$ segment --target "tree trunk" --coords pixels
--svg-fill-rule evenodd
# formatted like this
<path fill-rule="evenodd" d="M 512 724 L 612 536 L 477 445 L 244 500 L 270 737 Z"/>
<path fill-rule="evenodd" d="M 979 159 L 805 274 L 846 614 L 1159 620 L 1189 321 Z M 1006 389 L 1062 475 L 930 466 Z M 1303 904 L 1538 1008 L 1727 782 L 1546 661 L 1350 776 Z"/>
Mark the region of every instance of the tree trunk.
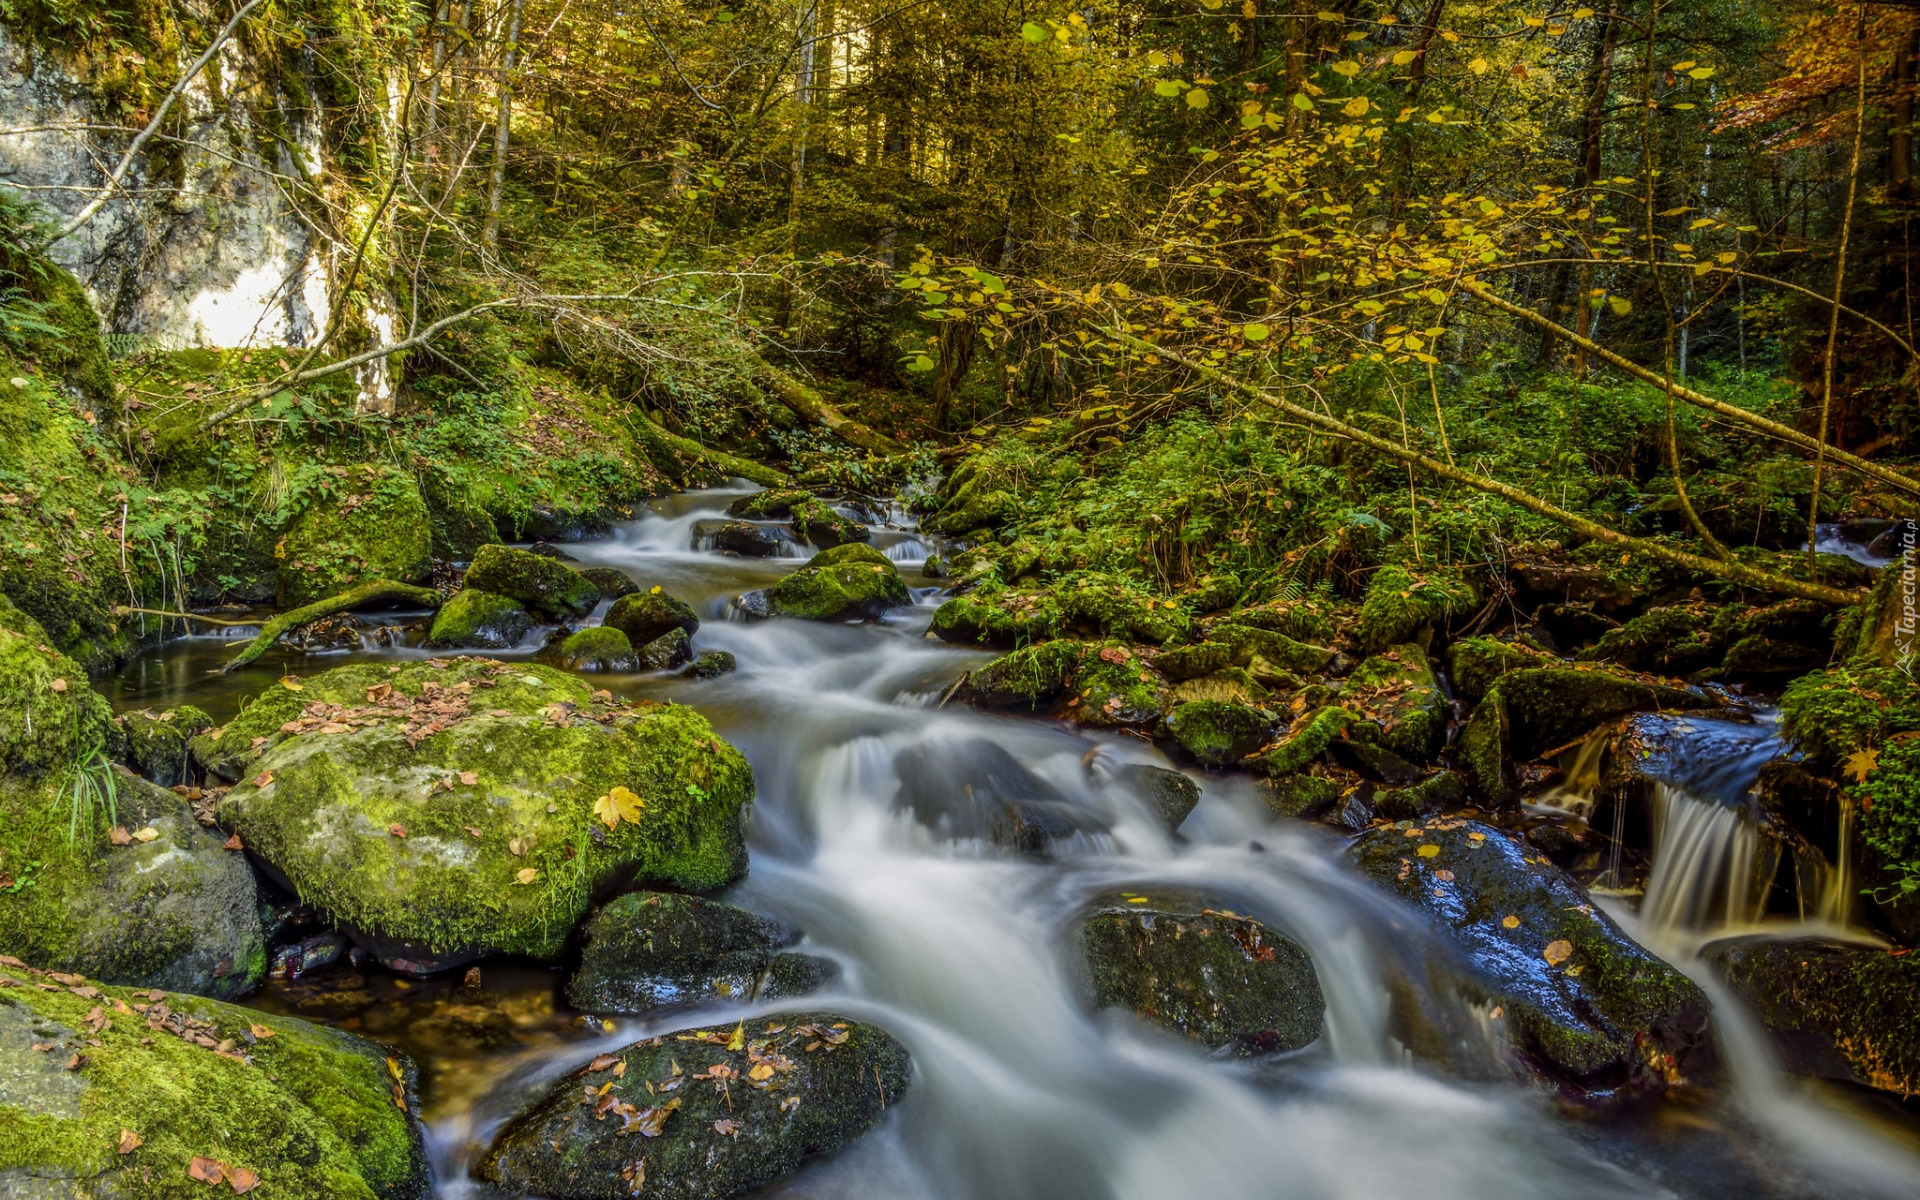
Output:
<path fill-rule="evenodd" d="M 517 65 L 521 24 L 524 0 L 511 0 L 509 23 L 498 89 L 498 107 L 486 213 L 481 239 L 483 246 L 492 249 L 497 243 L 500 211 L 504 189 L 507 153 L 509 148 L 513 89 L 513 74 Z"/>
<path fill-rule="evenodd" d="M 1914 199 L 1912 126 L 1915 112 L 1916 59 L 1920 57 L 1920 29 L 1916 29 L 1897 49 L 1894 67 L 1893 88 L 1888 134 L 1890 191 L 1897 200 Z"/>

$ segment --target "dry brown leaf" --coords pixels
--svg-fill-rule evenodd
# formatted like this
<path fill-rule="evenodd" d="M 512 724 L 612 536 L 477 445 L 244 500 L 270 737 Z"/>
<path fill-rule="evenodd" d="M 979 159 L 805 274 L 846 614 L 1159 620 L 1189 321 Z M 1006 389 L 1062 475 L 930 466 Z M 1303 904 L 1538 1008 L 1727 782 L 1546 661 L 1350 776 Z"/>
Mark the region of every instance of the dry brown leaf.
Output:
<path fill-rule="evenodd" d="M 1573 948 L 1568 940 L 1557 940 L 1548 944 L 1542 951 L 1542 957 L 1551 966 L 1557 966 L 1571 956 Z"/>
<path fill-rule="evenodd" d="M 133 840 L 143 843 L 151 842 L 159 837 L 159 831 L 154 826 L 147 826 L 133 832 L 131 836 Z"/>
<path fill-rule="evenodd" d="M 130 844 L 131 836 L 128 830 L 122 825 L 116 825 L 109 831 L 109 840 L 112 845 L 123 846 Z"/>
<path fill-rule="evenodd" d="M 528 867 L 517 871 L 515 877 L 516 883 L 522 885 L 529 885 L 539 876 L 539 871 L 535 868 Z"/>
<path fill-rule="evenodd" d="M 123 1155 L 130 1154 L 144 1143 L 135 1131 L 122 1127 L 116 1148 L 118 1154 Z"/>
<path fill-rule="evenodd" d="M 57 677 L 50 681 L 50 689 L 57 693 L 65 693 L 68 689 L 68 685 L 66 679 Z"/>
<path fill-rule="evenodd" d="M 221 1163 L 209 1158 L 197 1156 L 191 1159 L 187 1169 L 190 1178 L 209 1184 L 218 1184 L 222 1182 L 223 1174 Z"/>

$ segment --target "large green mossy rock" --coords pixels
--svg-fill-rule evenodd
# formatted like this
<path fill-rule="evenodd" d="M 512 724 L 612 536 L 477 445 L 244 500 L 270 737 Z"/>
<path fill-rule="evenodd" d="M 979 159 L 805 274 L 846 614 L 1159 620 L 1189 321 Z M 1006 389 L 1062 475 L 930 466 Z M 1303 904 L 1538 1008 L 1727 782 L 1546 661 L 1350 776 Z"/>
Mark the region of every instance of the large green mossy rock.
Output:
<path fill-rule="evenodd" d="M 857 558 L 821 559 L 836 552 L 829 549 L 764 592 L 767 610 L 774 615 L 802 619 L 828 621 L 875 620 L 889 609 L 910 603 L 910 592 L 891 561 L 879 562 Z"/>
<path fill-rule="evenodd" d="M 1236 764 L 1266 744 L 1274 729 L 1274 718 L 1266 711 L 1244 705 L 1211 700 L 1195 700 L 1176 706 L 1166 718 L 1166 732 L 1185 753 L 1201 766 L 1217 768 Z"/>
<path fill-rule="evenodd" d="M 1740 938 L 1712 943 L 1701 955 L 1764 1025 L 1788 1069 L 1801 1074 L 1837 1079 L 1910 1097 L 1920 1093 L 1920 1025 L 1914 1018 L 1920 1007 L 1920 962 L 1911 954 L 1896 954 L 1877 946 L 1848 945 L 1819 939 L 1783 940 Z"/>
<path fill-rule="evenodd" d="M 105 1200 L 162 1200 L 236 1192 L 257 1179 L 257 1196 L 315 1200 L 426 1200 L 430 1179 L 413 1097 L 414 1069 L 406 1059 L 370 1041 L 303 1021 L 189 995 L 120 988 L 65 975 L 51 992 L 38 987 L 50 980 L 0 963 L 0 1194 L 17 1197 Z M 211 1163 L 212 1185 L 190 1176 L 196 1159 Z"/>
<path fill-rule="evenodd" d="M 937 609 L 931 623 L 931 632 L 946 642 L 1008 648 L 1058 637 L 1064 622 L 1057 602 L 1049 592 L 984 586 L 948 599 Z"/>
<path fill-rule="evenodd" d="M 1341 701 L 1369 725 L 1375 743 L 1415 763 L 1433 757 L 1445 743 L 1451 705 L 1443 692 L 1424 652 L 1415 644 L 1398 645 L 1366 659 L 1348 679 Z"/>
<path fill-rule="evenodd" d="M 816 500 L 812 493 L 799 489 L 782 489 L 776 488 L 759 492 L 734 500 L 727 508 L 728 515 L 751 520 L 762 520 L 784 518 L 799 504 Z"/>
<path fill-rule="evenodd" d="M 515 647 L 535 626 L 534 618 L 517 601 L 469 586 L 450 597 L 436 613 L 425 646 L 436 649 L 483 648 L 500 649 Z"/>
<path fill-rule="evenodd" d="M 1009 648 L 1070 633 L 1085 637 L 1101 637 L 1160 644 L 1185 634 L 1191 624 L 1183 609 L 1118 576 L 1100 573 L 1082 573 L 1040 588 L 1016 588 L 990 582 L 946 601 L 936 612 L 930 627 L 935 636 L 950 642 Z"/>
<path fill-rule="evenodd" d="M 723 886 L 745 870 L 743 827 L 753 794 L 751 769 L 694 710 L 677 704 L 627 706 L 567 674 L 542 666 L 462 659 L 443 664 L 353 665 L 267 690 L 219 734 L 195 739 L 195 756 L 238 785 L 222 800 L 218 814 L 299 897 L 345 925 L 390 963 L 412 970 L 434 969 L 485 952 L 557 955 L 597 889 L 626 874 L 696 892 Z M 595 802 L 623 787 L 639 798 L 635 817 L 608 828 Z"/>
<path fill-rule="evenodd" d="M 1480 588 L 1465 572 L 1444 567 L 1417 573 L 1398 564 L 1380 567 L 1370 580 L 1353 637 L 1361 653 L 1373 654 L 1399 643 L 1424 640 L 1436 624 L 1470 613 L 1480 600 Z"/>
<path fill-rule="evenodd" d="M 1017 650 L 970 673 L 963 688 L 967 699 L 978 706 L 1039 711 L 1052 705 L 1064 691 L 1081 661 L 1084 651 L 1081 643 L 1063 639 L 1055 639 Z"/>
<path fill-rule="evenodd" d="M 536 615 L 558 621 L 585 616 L 600 599 L 600 589 L 590 580 L 553 559 L 509 547 L 493 544 L 480 547 L 475 553 L 464 581 L 464 586 L 513 599 Z"/>
<path fill-rule="evenodd" d="M 1284 686 L 1294 682 L 1296 677 L 1324 670 L 1333 657 L 1333 652 L 1327 648 L 1299 642 L 1281 632 L 1223 622 L 1207 632 L 1209 640 L 1226 644 L 1229 649 L 1229 660 L 1232 665 L 1247 670 L 1262 682 L 1277 682 Z"/>
<path fill-rule="evenodd" d="M 582 672 L 632 672 L 640 669 L 640 663 L 630 639 L 618 629 L 605 626 L 597 626 L 572 633 L 544 656 L 563 670 Z"/>
<path fill-rule="evenodd" d="M 341 469 L 326 497 L 311 502 L 287 528 L 275 547 L 278 602 L 284 607 L 296 607 L 342 592 L 356 584 L 382 578 L 411 584 L 425 581 L 431 566 L 431 528 L 426 504 L 412 475 L 391 466 Z"/>
<path fill-rule="evenodd" d="M 648 591 L 636 591 L 617 600 L 605 615 L 604 624 L 625 634 L 634 647 L 644 646 L 675 629 L 681 629 L 690 635 L 698 630 L 701 621 L 690 606 L 656 587 Z"/>
<path fill-rule="evenodd" d="M 255 880 L 243 856 L 223 848 L 224 836 L 202 827 L 181 797 L 127 773 L 109 770 L 91 775 L 95 786 L 113 786 L 119 840 L 112 836 L 105 815 L 73 825 L 66 802 L 76 780 L 60 772 L 35 780 L 0 774 L 0 945 L 34 966 L 78 973 L 120 984 L 161 987 L 229 997 L 249 991 L 265 975 L 266 951 Z"/>
<path fill-rule="evenodd" d="M 1457 758 L 1481 793 L 1497 803 L 1512 802 L 1519 794 L 1513 763 L 1531 759 L 1582 737 L 1606 721 L 1635 712 L 1716 708 L 1716 701 L 1702 692 L 1677 687 L 1653 678 L 1633 676 L 1586 664 L 1527 667 L 1499 675 L 1475 709 L 1461 735 Z"/>
<path fill-rule="evenodd" d="M 1080 947 L 1094 1006 L 1126 1010 L 1211 1049 L 1231 1046 L 1244 1054 L 1295 1050 L 1319 1038 L 1326 1007 L 1310 957 L 1296 942 L 1255 920 L 1173 897 L 1120 894 L 1100 903 L 1080 930 Z"/>
<path fill-rule="evenodd" d="M 808 543 L 821 548 L 831 548 L 847 544 L 865 543 L 871 540 L 871 531 L 865 526 L 841 516 L 824 502 L 808 498 L 791 506 L 791 526 L 795 534 Z"/>
<path fill-rule="evenodd" d="M 653 1200 L 710 1200 L 738 1196 L 790 1176 L 809 1159 L 836 1153 L 871 1128 L 910 1087 L 911 1063 L 907 1050 L 883 1031 L 828 1012 L 784 1012 L 754 1018 L 741 1027 L 741 1049 L 726 1049 L 734 1027 L 668 1033 L 596 1060 L 601 1069 L 568 1076 L 502 1132 L 474 1170 L 478 1177 L 510 1193 L 536 1195 L 555 1200 L 601 1200 L 638 1194 Z M 726 1068 L 722 1079 L 713 1078 L 714 1067 Z"/>
<path fill-rule="evenodd" d="M 1447 649 L 1450 680 L 1457 695 L 1470 702 L 1478 702 L 1502 674 L 1527 667 L 1558 665 L 1559 660 L 1529 646 L 1500 641 L 1490 637 L 1472 637 L 1455 642 Z"/>
<path fill-rule="evenodd" d="M 1275 778 L 1293 775 L 1303 770 L 1326 751 L 1354 719 L 1350 710 L 1334 705 L 1327 705 L 1304 715 L 1285 732 L 1284 736 L 1251 760 L 1251 765 L 1265 775 Z"/>
<path fill-rule="evenodd" d="M 1457 967 L 1471 992 L 1502 1011 L 1495 1026 L 1536 1069 L 1588 1090 L 1655 1090 L 1711 1068 L 1714 1050 L 1707 1032 L 1708 1000 L 1696 984 L 1629 938 L 1607 915 L 1593 906 L 1575 880 L 1519 839 L 1488 825 L 1461 819 L 1437 819 L 1375 829 L 1356 839 L 1346 860 L 1376 885 L 1424 914 L 1455 954 Z M 1421 1049 L 1421 1037 L 1409 1031 L 1404 1039 Z"/>
<path fill-rule="evenodd" d="M 108 744 L 113 717 L 109 704 L 89 687 L 83 666 L 56 649 L 39 623 L 0 596 L 0 771 L 34 775 L 72 767 L 92 751 Z"/>
<path fill-rule="evenodd" d="M 1067 701 L 1069 715 L 1080 724 L 1098 727 L 1147 729 L 1159 725 L 1169 692 L 1165 679 L 1150 669 L 1132 647 L 1115 642 L 1089 643 L 1070 684 L 1071 693 Z"/>
<path fill-rule="evenodd" d="M 187 782 L 191 767 L 190 740 L 214 725 L 212 718 L 196 706 L 185 705 L 162 713 L 149 709 L 125 712 L 114 718 L 121 729 L 115 745 L 128 765 L 140 775 L 164 787 L 170 787 Z"/>
<path fill-rule="evenodd" d="M 575 1008 L 599 1014 L 637 1014 L 660 1007 L 718 1000 L 746 1000 L 791 997 L 816 988 L 828 974 L 829 964 L 815 957 L 784 952 L 799 940 L 799 931 L 748 910 L 698 897 L 655 892 L 625 893 L 606 904 L 583 928 L 580 967 L 568 985 L 568 999 Z"/>

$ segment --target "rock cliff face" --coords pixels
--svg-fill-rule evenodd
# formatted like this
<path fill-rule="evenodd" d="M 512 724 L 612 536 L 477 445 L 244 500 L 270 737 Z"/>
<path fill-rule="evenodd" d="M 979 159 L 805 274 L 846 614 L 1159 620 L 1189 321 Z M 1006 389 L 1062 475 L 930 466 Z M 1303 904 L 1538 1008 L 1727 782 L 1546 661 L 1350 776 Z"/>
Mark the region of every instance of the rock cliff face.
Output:
<path fill-rule="evenodd" d="M 136 339 L 166 349 L 309 344 L 328 326 L 350 257 L 351 243 L 318 201 L 332 157 L 315 105 L 312 52 L 276 57 L 246 50 L 236 38 L 188 86 L 116 195 L 87 224 L 52 248 L 50 256 L 83 284 L 110 339 Z M 93 198 L 137 131 L 139 120 L 116 113 L 97 77 L 98 56 L 69 54 L 19 28 L 0 28 L 0 107 L 7 129 L 32 131 L 0 135 L 0 182 L 23 189 L 63 223 Z M 392 317 L 383 297 L 347 315 L 348 343 L 390 332 Z M 393 393 L 387 368 L 379 362 L 360 377 L 363 407 L 384 407 Z M 158 73 L 163 89 L 213 36 L 205 30 L 185 35 L 177 67 Z M 137 106 L 143 119 L 154 105 Z"/>

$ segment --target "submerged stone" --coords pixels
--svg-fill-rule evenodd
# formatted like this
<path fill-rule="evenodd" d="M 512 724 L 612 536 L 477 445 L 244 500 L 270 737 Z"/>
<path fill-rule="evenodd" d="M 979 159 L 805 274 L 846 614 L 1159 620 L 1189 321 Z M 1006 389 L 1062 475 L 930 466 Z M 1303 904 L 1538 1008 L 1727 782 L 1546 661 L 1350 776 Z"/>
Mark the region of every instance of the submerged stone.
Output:
<path fill-rule="evenodd" d="M 727 651 L 708 651 L 703 653 L 680 672 L 682 677 L 705 680 L 712 679 L 731 672 L 737 668 L 735 656 Z"/>
<path fill-rule="evenodd" d="M 913 1075 L 908 1051 L 882 1030 L 827 1012 L 782 1012 L 754 1018 L 740 1026 L 741 1049 L 727 1049 L 734 1028 L 678 1030 L 595 1059 L 584 1071 L 568 1076 L 504 1129 L 474 1169 L 479 1178 L 514 1194 L 533 1194 L 553 1200 L 596 1200 L 640 1194 L 653 1200 L 712 1200 L 739 1195 L 789 1177 L 811 1158 L 834 1154 L 870 1129 L 907 1092 Z"/>
<path fill-rule="evenodd" d="M 1079 939 L 1094 1006 L 1126 1010 L 1211 1049 L 1230 1047 L 1242 1054 L 1286 1052 L 1308 1045 L 1320 1036 L 1326 1007 L 1310 957 L 1297 943 L 1258 921 L 1180 898 L 1123 894 L 1104 899 L 1082 926 Z"/>
<path fill-rule="evenodd" d="M 0 964 L 0 977 L 24 985 L 0 987 L 0 1193 L 23 1197 L 109 1197 L 138 1200 L 249 1190 L 257 1180 L 261 1195 L 348 1200 L 426 1200 L 432 1191 L 414 1096 L 417 1073 L 405 1056 L 359 1037 L 299 1020 L 190 995 L 129 989 L 68 977 L 50 992 L 21 969 Z M 206 1160 L 216 1183 L 195 1182 L 195 1160 Z"/>
<path fill-rule="evenodd" d="M 642 647 L 678 628 L 689 635 L 697 631 L 700 625 L 699 617 L 692 607 L 658 588 L 643 592 L 637 591 L 616 601 L 606 614 L 604 625 L 624 632 L 634 647 Z"/>
<path fill-rule="evenodd" d="M 961 741 L 916 743 L 897 753 L 894 766 L 903 786 L 895 804 L 943 839 L 979 839 L 1030 857 L 1045 857 L 1057 842 L 1106 830 L 1106 823 L 1100 816 L 1072 803 L 1059 789 L 1030 772 L 1004 748 L 981 737 Z"/>
<path fill-rule="evenodd" d="M 783 997 L 799 994 L 786 988 L 823 977 L 824 960 L 774 967 L 777 959 L 812 957 L 781 953 L 799 941 L 798 930 L 741 908 L 683 894 L 647 892 L 624 894 L 609 902 L 584 926 L 580 967 L 567 987 L 570 1004 L 593 1014 L 638 1014 L 658 1007 L 712 1001 Z"/>
<path fill-rule="evenodd" d="M 1129 763 L 1115 768 L 1110 775 L 1117 785 L 1130 791 L 1146 803 L 1163 822 L 1169 832 L 1177 831 L 1200 800 L 1200 786 L 1181 772 L 1147 764 Z"/>
<path fill-rule="evenodd" d="M 535 614 L 558 621 L 581 617 L 591 611 L 600 598 L 600 590 L 593 582 L 558 562 L 526 551 L 491 543 L 476 550 L 463 586 L 510 598 Z"/>
<path fill-rule="evenodd" d="M 439 649 L 479 648 L 502 649 L 515 647 L 536 626 L 533 616 L 515 600 L 467 586 L 447 600 L 437 612 L 425 643 L 428 648 Z"/>
<path fill-rule="evenodd" d="M 598 588 L 603 599 L 616 600 L 639 590 L 639 585 L 624 572 L 612 567 L 586 566 L 578 569 L 578 573 Z"/>
<path fill-rule="evenodd" d="M 624 705 L 573 676 L 542 666 L 462 659 L 445 664 L 351 665 L 305 679 L 297 692 L 276 685 L 254 701 L 210 744 L 235 746 L 213 758 L 239 784 L 222 800 L 218 814 L 301 899 L 325 912 L 391 964 L 414 971 L 442 968 L 486 952 L 557 955 L 596 889 L 626 874 L 691 890 L 713 889 L 735 879 L 746 865 L 742 829 L 753 791 L 749 765 L 694 710 L 679 705 Z M 609 801 L 618 787 L 632 794 L 625 806 Z"/>

